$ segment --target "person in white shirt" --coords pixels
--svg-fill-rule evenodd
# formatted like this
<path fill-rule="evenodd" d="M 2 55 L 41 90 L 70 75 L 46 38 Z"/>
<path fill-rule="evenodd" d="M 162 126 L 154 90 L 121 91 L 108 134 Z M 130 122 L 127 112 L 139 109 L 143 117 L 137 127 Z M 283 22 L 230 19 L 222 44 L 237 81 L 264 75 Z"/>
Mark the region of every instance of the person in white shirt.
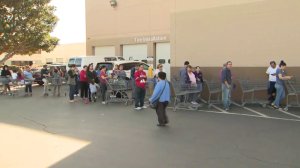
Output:
<path fill-rule="evenodd" d="M 269 77 L 268 93 L 269 97 L 268 100 L 271 104 L 275 99 L 276 95 L 276 90 L 275 86 L 276 82 L 276 71 L 278 67 L 277 66 L 275 61 L 271 61 L 270 64 L 270 65 L 266 72 Z"/>

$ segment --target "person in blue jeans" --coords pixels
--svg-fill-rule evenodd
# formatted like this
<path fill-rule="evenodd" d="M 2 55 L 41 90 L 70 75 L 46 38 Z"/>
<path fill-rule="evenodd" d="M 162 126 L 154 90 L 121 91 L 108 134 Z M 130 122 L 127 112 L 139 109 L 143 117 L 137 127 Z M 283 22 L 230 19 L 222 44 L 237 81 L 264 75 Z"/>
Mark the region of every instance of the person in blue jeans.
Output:
<path fill-rule="evenodd" d="M 286 67 L 286 63 L 283 61 L 281 61 L 279 65 L 279 67 L 276 71 L 276 82 L 275 86 L 276 90 L 276 96 L 275 101 L 271 104 L 273 108 L 278 109 L 279 109 L 281 101 L 285 98 L 285 85 L 284 81 L 292 79 L 292 76 L 287 76 L 285 71 Z"/>
<path fill-rule="evenodd" d="M 231 96 L 232 80 L 232 73 L 231 75 L 232 62 L 230 61 L 229 60 L 226 64 L 226 66 L 222 71 L 221 77 L 222 81 L 222 99 L 225 111 L 228 111 L 231 103 Z"/>

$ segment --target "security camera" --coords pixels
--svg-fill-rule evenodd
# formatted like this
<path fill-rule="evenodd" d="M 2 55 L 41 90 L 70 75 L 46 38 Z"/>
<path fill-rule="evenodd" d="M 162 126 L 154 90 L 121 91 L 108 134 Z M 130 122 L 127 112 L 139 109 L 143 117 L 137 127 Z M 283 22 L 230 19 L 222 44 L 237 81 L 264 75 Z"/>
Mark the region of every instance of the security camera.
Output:
<path fill-rule="evenodd" d="M 112 7 L 116 7 L 117 5 L 117 1 L 115 0 L 110 0 L 110 4 Z"/>

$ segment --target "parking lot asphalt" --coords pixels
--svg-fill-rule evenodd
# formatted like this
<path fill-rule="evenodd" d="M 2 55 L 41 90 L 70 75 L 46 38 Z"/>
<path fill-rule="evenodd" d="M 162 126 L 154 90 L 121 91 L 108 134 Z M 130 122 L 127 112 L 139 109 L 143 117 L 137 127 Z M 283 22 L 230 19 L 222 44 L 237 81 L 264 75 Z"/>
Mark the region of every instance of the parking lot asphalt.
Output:
<path fill-rule="evenodd" d="M 86 105 L 80 101 L 70 104 L 66 97 L 42 97 L 40 87 L 34 89 L 34 97 L 12 97 L 0 96 L 0 126 L 1 138 L 0 167 L 16 167 L 91 168 L 99 167 L 106 168 L 208 168 L 300 168 L 300 112 L 298 108 L 290 108 L 288 112 L 264 108 L 257 105 L 249 105 L 245 108 L 234 104 L 229 112 L 222 111 L 219 104 L 209 109 L 206 105 L 197 110 L 179 109 L 174 113 L 172 108 L 168 108 L 168 113 L 170 120 L 169 126 L 162 128 L 156 126 L 156 114 L 151 108 L 140 111 L 134 111 L 131 105 L 127 106 L 123 104 L 111 104 L 103 105 L 98 102 Z"/>

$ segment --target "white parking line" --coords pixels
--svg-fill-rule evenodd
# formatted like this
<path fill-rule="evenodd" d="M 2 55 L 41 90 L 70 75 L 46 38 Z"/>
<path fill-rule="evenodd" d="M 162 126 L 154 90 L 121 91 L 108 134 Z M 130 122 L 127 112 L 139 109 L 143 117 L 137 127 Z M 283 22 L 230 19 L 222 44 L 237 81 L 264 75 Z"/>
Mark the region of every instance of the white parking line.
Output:
<path fill-rule="evenodd" d="M 210 111 L 200 110 L 196 110 L 199 111 L 207 113 L 221 114 L 230 115 L 240 116 L 251 117 L 257 118 L 268 119 L 278 120 L 287 121 L 300 122 L 300 119 L 290 119 L 277 117 L 263 116 L 258 115 L 244 114 L 239 113 L 223 112 Z"/>
<path fill-rule="evenodd" d="M 280 109 L 279 111 L 285 114 L 295 117 L 300 119 L 300 116 L 290 113 Z"/>
<path fill-rule="evenodd" d="M 177 107 L 176 110 L 180 110 L 193 111 L 207 112 L 214 113 L 222 113 L 218 111 L 214 111 L 208 110 L 210 111 L 206 110 L 198 110 L 186 108 L 183 108 Z M 168 107 L 168 109 L 174 109 L 174 107 Z"/>
<path fill-rule="evenodd" d="M 257 111 L 249 108 L 247 107 L 242 106 L 234 102 L 231 103 L 246 110 L 257 114 L 263 117 L 270 117 Z"/>
<path fill-rule="evenodd" d="M 222 112 L 223 113 L 228 113 L 228 112 L 214 105 L 211 105 L 212 107 Z"/>

